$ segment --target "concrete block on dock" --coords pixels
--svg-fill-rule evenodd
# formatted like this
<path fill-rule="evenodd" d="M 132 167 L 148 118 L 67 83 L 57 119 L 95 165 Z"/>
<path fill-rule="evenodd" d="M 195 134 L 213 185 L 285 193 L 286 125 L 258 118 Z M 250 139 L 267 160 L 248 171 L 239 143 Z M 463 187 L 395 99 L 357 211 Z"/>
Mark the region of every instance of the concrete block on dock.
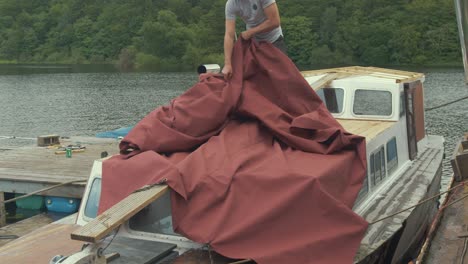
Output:
<path fill-rule="evenodd" d="M 38 136 L 37 141 L 37 145 L 41 147 L 47 146 L 56 145 L 60 144 L 59 137 L 59 135 L 44 135 L 42 136 Z"/>

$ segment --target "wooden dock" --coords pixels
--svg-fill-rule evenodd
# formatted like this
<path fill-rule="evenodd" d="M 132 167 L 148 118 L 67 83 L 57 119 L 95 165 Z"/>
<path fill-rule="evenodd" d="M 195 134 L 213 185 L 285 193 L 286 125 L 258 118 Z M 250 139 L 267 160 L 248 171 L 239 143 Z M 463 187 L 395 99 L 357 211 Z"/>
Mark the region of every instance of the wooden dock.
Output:
<path fill-rule="evenodd" d="M 430 248 L 425 257 L 423 263 L 429 264 L 450 263 L 468 263 L 467 245 L 468 241 L 468 228 L 468 199 L 463 199 L 463 200 L 448 207 L 444 210 L 440 225 L 437 229 L 434 237 L 430 243 Z M 468 194 L 468 185 L 458 189 L 449 199 L 448 202 L 452 202 L 465 196 Z"/>
<path fill-rule="evenodd" d="M 15 223 L 0 228 L 0 248 L 6 244 L 31 232 L 37 229 L 47 225 L 53 222 L 53 219 L 45 213 L 42 213 Z"/>
<path fill-rule="evenodd" d="M 435 225 L 437 228 L 434 236 L 432 240 L 428 241 L 430 247 L 428 252 L 420 257 L 422 263 L 430 264 L 447 263 L 468 263 L 468 181 L 468 133 L 466 133 L 463 139 L 457 145 L 451 159 L 451 163 L 454 173 L 453 180 L 454 178 L 453 186 L 459 186 L 463 182 L 462 186 L 452 191 L 448 197 L 443 208 L 445 208 L 441 213 L 440 225 Z"/>
<path fill-rule="evenodd" d="M 94 160 L 101 158 L 101 153 L 105 151 L 110 155 L 118 154 L 118 141 L 115 139 L 109 139 L 90 137 L 73 137 L 65 139 L 61 138 L 60 141 L 61 146 L 76 145 L 86 146 L 85 151 L 75 153 L 73 151 L 71 158 L 67 158 L 65 154 L 55 154 L 58 148 L 48 147 L 38 147 L 35 142 L 26 146 L 2 148 L 0 152 L 0 192 L 23 193 L 29 193 L 64 182 L 75 180 L 84 180 L 88 179 L 92 166 Z M 82 197 L 86 183 L 85 182 L 68 185 L 48 191 L 44 195 L 78 198 Z"/>

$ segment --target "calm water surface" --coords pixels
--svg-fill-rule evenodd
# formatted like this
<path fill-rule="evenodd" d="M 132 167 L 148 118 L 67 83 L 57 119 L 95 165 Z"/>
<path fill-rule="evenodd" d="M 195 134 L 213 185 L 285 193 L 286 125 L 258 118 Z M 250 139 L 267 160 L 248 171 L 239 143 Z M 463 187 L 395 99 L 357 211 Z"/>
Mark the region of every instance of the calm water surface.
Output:
<path fill-rule="evenodd" d="M 108 67 L 48 66 L 33 66 L 0 66 L 0 149 L 13 142 L 2 137 L 14 137 L 35 138 L 39 135 L 56 134 L 63 136 L 94 136 L 96 133 L 134 125 L 148 113 L 157 107 L 166 104 L 192 86 L 197 82 L 197 75 L 193 73 L 119 73 Z M 425 107 L 430 108 L 468 95 L 468 89 L 464 82 L 463 68 L 456 69 L 440 69 L 418 70 L 426 74 L 425 87 Z M 455 143 L 468 128 L 468 99 L 460 102 L 426 113 L 426 125 L 428 133 L 443 135 L 446 139 L 446 155 L 450 157 Z M 445 165 L 445 170 L 450 170 L 450 166 Z"/>
<path fill-rule="evenodd" d="M 48 134 L 57 134 L 64 136 L 82 135 L 93 136 L 98 132 L 100 132 L 133 125 L 155 108 L 168 102 L 196 83 L 198 76 L 194 73 L 126 73 L 109 72 L 105 73 L 61 73 L 6 75 L 0 75 L 0 136 L 33 137 Z"/>

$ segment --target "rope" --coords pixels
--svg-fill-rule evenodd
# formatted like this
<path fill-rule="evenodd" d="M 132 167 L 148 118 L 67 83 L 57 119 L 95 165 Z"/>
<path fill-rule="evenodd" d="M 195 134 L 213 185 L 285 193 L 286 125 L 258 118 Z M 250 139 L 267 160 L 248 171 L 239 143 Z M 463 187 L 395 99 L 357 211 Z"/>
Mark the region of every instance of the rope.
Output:
<path fill-rule="evenodd" d="M 430 111 L 436 109 L 452 104 L 463 100 L 468 99 L 468 96 L 464 96 L 466 97 L 463 97 L 459 99 L 443 104 L 435 107 L 427 108 L 426 107 L 425 111 Z"/>
<path fill-rule="evenodd" d="M 438 211 L 434 219 L 431 224 L 430 229 L 425 239 L 425 241 L 415 262 L 416 263 L 424 263 L 424 259 L 426 258 L 426 253 L 429 249 L 431 243 L 434 236 L 435 231 L 438 226 L 443 214 L 445 206 L 451 199 L 455 194 L 454 192 L 452 195 L 447 195 L 441 205 L 441 207 Z M 452 177 L 450 183 L 447 188 L 450 188 L 454 183 L 454 177 Z"/>
<path fill-rule="evenodd" d="M 87 179 L 83 179 L 81 180 L 74 180 L 66 182 L 61 183 L 53 186 L 49 187 L 36 191 L 32 192 L 28 194 L 11 199 L 4 201 L 2 201 L 0 202 L 4 204 L 12 202 L 40 193 L 53 189 L 66 185 L 78 182 L 82 182 L 87 181 Z"/>
<path fill-rule="evenodd" d="M 102 252 L 106 252 L 105 251 L 110 245 L 113 241 L 119 231 L 120 227 L 120 224 L 117 229 L 118 230 L 115 230 L 113 235 L 111 239 L 107 245 L 103 248 Z"/>
<path fill-rule="evenodd" d="M 464 261 L 467 249 L 468 242 L 468 238 L 465 238 L 464 241 L 464 245 L 460 260 L 460 264 L 464 264 Z"/>
<path fill-rule="evenodd" d="M 431 197 L 425 199 L 415 205 L 409 207 L 401 210 L 392 214 L 369 223 L 369 225 L 372 225 L 392 217 L 401 213 L 407 211 L 427 202 L 442 195 L 460 187 L 465 185 L 468 181 L 465 181 L 451 188 L 446 191 L 439 193 L 438 194 Z M 468 195 L 467 195 L 444 206 L 443 208 L 445 208 L 457 202 L 462 200 L 467 197 L 468 197 Z"/>
<path fill-rule="evenodd" d="M 468 194 L 450 203 L 443 207 L 444 210 L 445 208 L 450 206 L 454 204 L 463 200 L 468 197 Z"/>

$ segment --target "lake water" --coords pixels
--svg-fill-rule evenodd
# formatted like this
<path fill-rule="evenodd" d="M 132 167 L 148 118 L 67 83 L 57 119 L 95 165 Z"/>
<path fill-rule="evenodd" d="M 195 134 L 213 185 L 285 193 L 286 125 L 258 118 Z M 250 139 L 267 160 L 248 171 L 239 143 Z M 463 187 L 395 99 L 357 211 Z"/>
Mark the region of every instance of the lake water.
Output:
<path fill-rule="evenodd" d="M 120 73 L 108 66 L 56 66 L 0 65 L 0 149 L 21 142 L 17 139 L 13 141 L 4 138 L 13 136 L 33 140 L 39 135 L 56 134 L 63 136 L 94 136 L 96 133 L 134 125 L 148 113 L 157 107 L 166 104 L 196 83 L 198 79 L 196 73 Z M 428 133 L 442 135 L 446 138 L 446 160 L 444 168 L 447 174 L 452 173 L 448 160 L 453 151 L 455 143 L 468 129 L 468 99 L 426 113 L 426 124 Z M 456 69 L 442 69 L 416 70 L 426 73 L 425 88 L 425 107 L 430 108 L 468 95 L 468 89 L 464 82 L 464 73 L 462 68 Z"/>

